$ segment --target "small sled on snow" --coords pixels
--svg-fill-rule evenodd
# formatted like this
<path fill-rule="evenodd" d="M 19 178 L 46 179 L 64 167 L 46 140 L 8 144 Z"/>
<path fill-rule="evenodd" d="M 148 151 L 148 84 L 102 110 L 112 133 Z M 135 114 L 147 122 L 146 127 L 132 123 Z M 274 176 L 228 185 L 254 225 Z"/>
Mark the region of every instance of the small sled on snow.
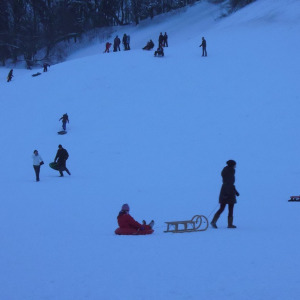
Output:
<path fill-rule="evenodd" d="M 36 72 L 38 73 L 32 74 L 32 77 L 36 77 L 42 74 L 40 72 Z"/>
<path fill-rule="evenodd" d="M 56 133 L 60 134 L 58 135 L 63 135 L 67 133 L 67 131 L 63 130 Z"/>
<path fill-rule="evenodd" d="M 290 199 L 287 201 L 292 202 L 300 202 L 300 196 L 290 196 Z"/>
<path fill-rule="evenodd" d="M 167 225 L 167 230 L 163 232 L 182 233 L 186 232 L 205 231 L 208 227 L 209 223 L 207 218 L 205 216 L 201 215 L 195 215 L 191 220 L 181 221 L 177 221 L 165 222 Z"/>
<path fill-rule="evenodd" d="M 53 162 L 49 163 L 50 168 L 55 169 L 53 170 L 58 170 L 59 168 L 58 169 L 58 164 L 56 162 Z"/>

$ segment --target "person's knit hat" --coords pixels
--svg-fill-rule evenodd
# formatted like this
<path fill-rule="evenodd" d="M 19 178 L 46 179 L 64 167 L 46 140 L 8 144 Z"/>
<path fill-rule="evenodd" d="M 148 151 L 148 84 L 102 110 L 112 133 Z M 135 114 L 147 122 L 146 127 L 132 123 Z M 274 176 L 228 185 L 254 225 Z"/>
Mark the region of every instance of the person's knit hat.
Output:
<path fill-rule="evenodd" d="M 130 209 L 128 204 L 123 204 L 122 209 L 120 210 L 125 211 L 129 211 Z"/>
<path fill-rule="evenodd" d="M 232 167 L 236 165 L 236 162 L 233 160 L 229 160 L 226 162 L 229 167 Z"/>

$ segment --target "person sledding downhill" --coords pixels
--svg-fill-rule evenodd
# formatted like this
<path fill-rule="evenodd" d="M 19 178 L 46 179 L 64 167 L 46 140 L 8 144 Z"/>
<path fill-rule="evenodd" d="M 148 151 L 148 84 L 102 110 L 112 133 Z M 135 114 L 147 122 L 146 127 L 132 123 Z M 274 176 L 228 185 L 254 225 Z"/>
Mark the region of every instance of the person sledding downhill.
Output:
<path fill-rule="evenodd" d="M 63 115 L 59 120 L 60 122 L 62 119 L 62 127 L 65 132 L 66 130 L 66 123 L 68 122 L 69 124 L 69 119 L 67 113 Z"/>
<path fill-rule="evenodd" d="M 147 226 L 146 221 L 143 220 L 143 224 L 141 224 L 134 219 L 129 213 L 130 208 L 128 204 L 124 204 L 121 209 L 117 218 L 119 227 L 115 231 L 116 234 L 121 235 L 143 235 L 150 234 L 154 232 L 153 228 L 154 224 L 154 223 L 153 219 Z"/>
<path fill-rule="evenodd" d="M 66 162 L 69 157 L 69 155 L 66 149 L 63 148 L 62 145 L 59 145 L 58 148 L 59 148 L 55 157 L 54 162 L 57 163 L 57 167 L 60 174 L 60 177 L 63 177 L 63 171 L 66 171 L 70 176 L 71 174 L 69 171 L 66 166 Z"/>
<path fill-rule="evenodd" d="M 160 45 L 157 49 L 157 51 L 155 51 L 154 56 L 162 56 L 163 58 L 164 54 L 164 51 L 162 46 Z"/>
<path fill-rule="evenodd" d="M 223 182 L 220 193 L 219 199 L 220 207 L 219 209 L 214 216 L 212 222 L 211 220 L 211 225 L 213 228 L 217 228 L 216 222 L 217 222 L 222 212 L 223 212 L 227 203 L 228 207 L 228 228 L 236 228 L 236 227 L 233 223 L 233 213 L 234 205 L 237 201 L 236 200 L 236 196 L 239 196 L 239 194 L 235 187 L 234 182 L 235 184 L 235 174 L 236 162 L 233 160 L 228 160 L 227 162 L 227 166 L 223 168 L 223 169 L 221 173 L 223 181 Z"/>

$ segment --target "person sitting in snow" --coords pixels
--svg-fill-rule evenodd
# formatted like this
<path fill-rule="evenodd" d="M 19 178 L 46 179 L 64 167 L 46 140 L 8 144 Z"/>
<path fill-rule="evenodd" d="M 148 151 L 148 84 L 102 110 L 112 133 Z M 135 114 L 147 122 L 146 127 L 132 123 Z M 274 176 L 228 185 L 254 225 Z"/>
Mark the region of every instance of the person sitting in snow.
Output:
<path fill-rule="evenodd" d="M 164 56 L 164 51 L 162 46 L 160 45 L 157 49 L 157 51 L 155 51 L 154 56 L 158 56 L 156 55 L 161 56 L 159 55 L 163 56 Z"/>
<path fill-rule="evenodd" d="M 150 40 L 147 44 L 143 49 L 144 50 L 151 50 L 154 46 L 154 44 L 152 40 L 150 38 Z"/>
<path fill-rule="evenodd" d="M 129 211 L 130 209 L 128 204 L 124 204 L 121 209 L 117 218 L 119 227 L 122 229 L 133 229 L 133 233 L 135 231 L 139 231 L 150 230 L 152 229 L 154 225 L 154 221 L 152 220 L 147 226 L 145 220 L 143 220 L 142 224 L 141 224 L 134 219 L 129 213 Z"/>

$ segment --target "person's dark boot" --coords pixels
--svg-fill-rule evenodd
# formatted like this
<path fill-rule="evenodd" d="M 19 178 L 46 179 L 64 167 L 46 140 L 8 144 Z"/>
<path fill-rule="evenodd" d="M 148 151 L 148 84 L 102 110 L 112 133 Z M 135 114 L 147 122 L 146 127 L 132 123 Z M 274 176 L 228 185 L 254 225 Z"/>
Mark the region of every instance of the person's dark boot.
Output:
<path fill-rule="evenodd" d="M 218 228 L 216 224 L 216 223 L 218 220 L 220 216 L 218 213 L 216 213 L 213 218 L 213 219 L 210 224 L 211 224 L 212 227 L 216 229 Z"/>
<path fill-rule="evenodd" d="M 228 228 L 234 228 L 232 229 L 237 228 L 234 224 L 233 226 L 233 217 L 228 217 Z"/>

